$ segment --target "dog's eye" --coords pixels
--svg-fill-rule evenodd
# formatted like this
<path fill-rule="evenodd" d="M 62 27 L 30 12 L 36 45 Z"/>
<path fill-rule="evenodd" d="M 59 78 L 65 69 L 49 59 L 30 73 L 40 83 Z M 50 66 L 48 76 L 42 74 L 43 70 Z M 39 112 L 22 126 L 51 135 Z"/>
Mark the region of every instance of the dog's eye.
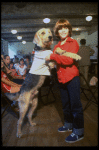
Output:
<path fill-rule="evenodd" d="M 45 33 L 46 32 L 42 32 L 43 36 Z"/>

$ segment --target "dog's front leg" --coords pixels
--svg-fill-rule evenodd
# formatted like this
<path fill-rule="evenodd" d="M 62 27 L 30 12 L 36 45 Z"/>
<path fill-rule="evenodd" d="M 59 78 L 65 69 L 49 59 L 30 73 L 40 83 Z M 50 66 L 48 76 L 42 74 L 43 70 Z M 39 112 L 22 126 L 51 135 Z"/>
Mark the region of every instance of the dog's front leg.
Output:
<path fill-rule="evenodd" d="M 31 126 L 33 126 L 37 124 L 33 122 L 32 121 L 32 116 L 37 106 L 38 102 L 38 95 L 39 94 L 35 95 L 32 101 L 32 102 L 31 106 L 32 104 L 31 108 L 28 113 L 28 119 Z"/>

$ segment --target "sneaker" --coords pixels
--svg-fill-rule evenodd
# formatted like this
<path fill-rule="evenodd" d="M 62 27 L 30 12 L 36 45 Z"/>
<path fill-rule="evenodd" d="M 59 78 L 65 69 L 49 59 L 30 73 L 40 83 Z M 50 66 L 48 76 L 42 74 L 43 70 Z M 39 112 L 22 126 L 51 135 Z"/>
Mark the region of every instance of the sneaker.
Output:
<path fill-rule="evenodd" d="M 69 129 L 64 126 L 60 127 L 58 130 L 58 132 L 61 132 L 72 131 L 72 129 Z"/>
<path fill-rule="evenodd" d="M 64 140 L 68 143 L 73 143 L 77 141 L 82 140 L 84 137 L 84 135 L 80 136 L 79 135 L 75 135 L 74 133 L 71 134 Z"/>

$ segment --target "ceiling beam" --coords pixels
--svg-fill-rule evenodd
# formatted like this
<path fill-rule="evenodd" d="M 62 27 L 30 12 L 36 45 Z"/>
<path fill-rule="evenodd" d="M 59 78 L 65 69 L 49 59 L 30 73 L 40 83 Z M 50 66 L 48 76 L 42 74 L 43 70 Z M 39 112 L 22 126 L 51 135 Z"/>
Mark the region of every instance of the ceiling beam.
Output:
<path fill-rule="evenodd" d="M 16 21 L 16 19 L 10 20 L 11 19 L 7 20 L 2 19 L 1 22 L 1 27 L 15 27 L 13 26 L 18 27 L 20 27 L 20 25 L 24 27 L 24 25 L 28 27 L 29 26 L 33 26 L 34 28 L 35 25 L 40 26 L 38 25 L 43 25 L 43 26 L 46 24 L 43 23 L 43 19 L 39 18 L 41 19 L 18 19 L 18 17 Z M 79 25 L 79 21 L 81 26 L 82 23 L 83 24 L 87 25 L 89 22 L 86 21 L 84 17 L 84 20 L 83 18 L 79 18 L 79 19 L 73 17 L 71 20 L 69 17 L 68 21 L 70 21 L 71 25 L 75 26 L 74 25 L 74 24 Z M 56 25 L 54 24 L 58 21 L 54 16 L 53 20 L 52 18 L 49 24 L 47 24 L 47 27 L 49 25 L 53 26 L 51 25 Z M 92 18 L 94 19 L 90 22 L 92 23 L 93 22 L 97 22 L 98 21 L 97 18 Z M 60 18 L 59 16 L 58 20 Z"/>
<path fill-rule="evenodd" d="M 9 42 L 22 42 L 20 41 L 26 40 L 26 42 L 33 42 L 33 39 L 35 34 L 33 33 L 29 35 L 22 34 L 24 35 L 20 34 L 22 35 L 22 39 L 20 40 L 17 39 L 17 35 L 10 35 L 12 34 L 8 35 L 4 35 L 6 34 L 2 35 L 1 33 L 1 38 L 8 41 Z M 72 33 L 72 37 L 74 35 L 79 35 L 81 31 L 73 31 Z M 54 41 L 57 40 L 55 41 L 59 40 L 53 33 L 53 39 Z"/>
<path fill-rule="evenodd" d="M 82 19 L 86 18 L 87 14 L 85 15 L 81 14 L 77 14 L 73 13 L 69 14 L 65 12 L 64 13 L 54 14 L 46 14 L 48 15 L 44 14 L 33 14 L 25 15 L 27 14 L 19 15 L 17 14 L 9 16 L 9 19 L 8 18 L 8 14 L 6 15 L 7 14 L 3 15 L 2 13 L 1 19 L 3 20 L 7 20 L 11 19 L 10 20 L 25 19 L 43 19 L 47 17 L 48 18 L 52 19 L 56 18 L 57 19 L 61 18 L 64 19 L 62 18 L 71 19 L 77 18 L 75 19 L 81 19 L 82 17 Z M 98 16 L 99 15 L 95 14 L 90 15 L 95 19 L 99 18 L 98 17 Z"/>

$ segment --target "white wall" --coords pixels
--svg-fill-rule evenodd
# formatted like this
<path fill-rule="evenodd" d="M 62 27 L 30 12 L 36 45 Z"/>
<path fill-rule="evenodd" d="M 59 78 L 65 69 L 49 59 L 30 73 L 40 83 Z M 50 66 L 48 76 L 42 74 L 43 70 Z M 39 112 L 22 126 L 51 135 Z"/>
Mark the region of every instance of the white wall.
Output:
<path fill-rule="evenodd" d="M 12 44 L 8 43 L 8 51 L 10 58 L 14 58 L 14 55 L 18 54 L 17 53 L 16 47 Z"/>
<path fill-rule="evenodd" d="M 22 52 L 24 53 L 22 54 L 28 54 L 30 52 L 31 53 L 32 52 L 35 45 L 35 44 L 31 42 L 27 42 L 26 44 L 22 44 L 21 42 L 12 42 L 14 43 L 10 43 L 8 44 L 8 48 L 9 56 L 12 58 L 14 58 L 14 55 L 17 55 L 19 56 L 18 57 L 22 58 L 20 57 L 22 56 L 18 55 L 18 50 L 19 51 Z M 55 41 L 54 41 L 51 47 L 53 50 L 54 46 L 59 42 Z M 23 51 L 24 51 L 25 52 L 23 52 Z"/>
<path fill-rule="evenodd" d="M 93 33 L 88 36 L 87 41 L 89 46 L 93 49 L 94 49 L 95 52 L 93 56 L 90 56 L 90 59 L 97 59 L 98 55 L 98 48 L 95 46 L 98 46 L 98 31 L 97 31 Z"/>
<path fill-rule="evenodd" d="M 80 40 L 82 39 L 86 39 L 86 46 L 90 46 L 93 50 L 94 49 L 95 52 L 93 56 L 90 56 L 90 59 L 97 59 L 98 48 L 96 47 L 98 44 L 98 31 L 95 31 L 95 32 L 89 35 L 88 36 L 88 32 L 81 32 L 81 34 L 76 36 L 71 36 L 75 39 L 76 39 L 80 47 Z"/>
<path fill-rule="evenodd" d="M 3 51 L 4 55 L 8 55 L 9 54 L 8 51 L 8 41 L 7 41 L 3 39 L 1 41 L 1 45 L 2 53 Z"/>
<path fill-rule="evenodd" d="M 24 51 L 24 54 L 28 54 L 30 51 L 31 53 L 34 47 L 34 44 L 31 42 L 27 42 L 26 44 L 22 44 L 22 42 L 14 42 L 9 44 L 11 49 L 11 46 L 14 52 L 15 50 L 17 54 L 17 51 Z"/>

